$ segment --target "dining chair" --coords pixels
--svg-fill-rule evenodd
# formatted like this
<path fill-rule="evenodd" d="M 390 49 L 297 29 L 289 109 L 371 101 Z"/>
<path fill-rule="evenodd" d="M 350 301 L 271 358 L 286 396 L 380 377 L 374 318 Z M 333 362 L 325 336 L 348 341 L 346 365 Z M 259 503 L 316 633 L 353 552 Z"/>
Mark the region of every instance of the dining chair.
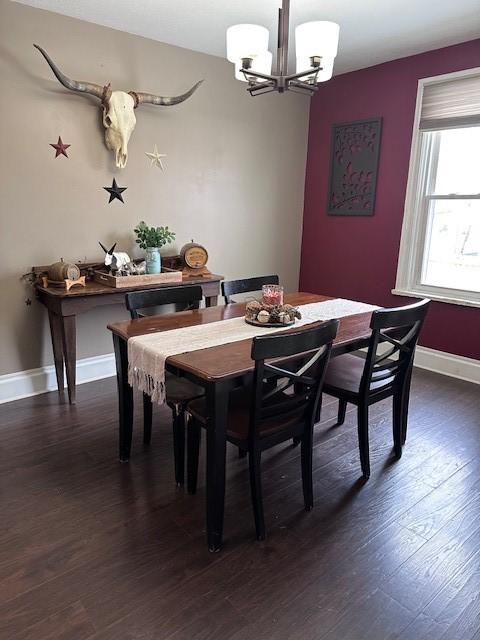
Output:
<path fill-rule="evenodd" d="M 253 339 L 251 357 L 256 362 L 251 387 L 242 387 L 230 393 L 226 433 L 227 440 L 248 453 L 251 493 L 257 540 L 265 539 L 265 528 L 261 482 L 261 455 L 263 451 L 296 436 L 301 438 L 301 462 L 304 505 L 308 512 L 313 506 L 312 458 L 314 417 L 319 404 L 324 376 L 332 345 L 338 329 L 339 320 L 331 320 L 318 326 L 289 333 L 284 333 L 257 337 Z M 205 398 L 200 398 L 189 403 L 187 410 L 190 415 L 187 433 L 187 486 L 190 493 L 195 493 L 197 484 L 199 449 L 202 428 L 209 429 L 209 419 Z"/>
<path fill-rule="evenodd" d="M 223 281 L 221 284 L 221 291 L 225 304 L 229 304 L 233 302 L 232 295 L 250 293 L 262 290 L 263 285 L 270 284 L 279 285 L 279 275 L 271 275 L 269 276 L 258 276 L 250 278 L 233 280 L 231 281 Z M 247 456 L 246 451 L 239 449 L 239 457 L 242 458 Z"/>
<path fill-rule="evenodd" d="M 417 303 L 403 307 L 377 310 L 372 313 L 370 326 L 372 330 L 367 354 L 365 359 L 353 354 L 345 354 L 332 359 L 328 366 L 325 378 L 324 392 L 339 399 L 337 426 L 343 425 L 348 402 L 357 406 L 357 420 L 359 448 L 362 473 L 366 481 L 370 475 L 369 444 L 369 426 L 368 422 L 369 406 L 389 397 L 393 397 L 393 429 L 394 451 L 397 459 L 401 458 L 403 445 L 406 440 L 410 384 L 415 350 L 418 339 L 430 302 L 426 299 Z"/>
<path fill-rule="evenodd" d="M 175 478 L 178 485 L 184 485 L 185 449 L 185 434 L 186 422 L 185 409 L 189 401 L 204 394 L 203 388 L 185 379 L 166 372 L 166 402 L 172 411 L 175 473 Z M 151 290 L 134 291 L 126 294 L 125 300 L 132 319 L 137 319 L 145 316 L 142 310 L 174 304 L 178 310 L 198 309 L 203 296 L 201 286 L 186 286 L 184 287 L 167 287 Z M 153 405 L 150 396 L 144 393 L 143 398 L 144 431 L 143 442 L 147 446 L 151 441 Z"/>
<path fill-rule="evenodd" d="M 272 275 L 268 276 L 259 276 L 245 279 L 241 279 L 229 281 L 223 281 L 221 284 L 221 291 L 226 305 L 232 302 L 231 296 L 238 294 L 243 294 L 252 292 L 261 291 L 263 285 L 270 284 L 279 285 L 279 279 L 278 275 Z"/>

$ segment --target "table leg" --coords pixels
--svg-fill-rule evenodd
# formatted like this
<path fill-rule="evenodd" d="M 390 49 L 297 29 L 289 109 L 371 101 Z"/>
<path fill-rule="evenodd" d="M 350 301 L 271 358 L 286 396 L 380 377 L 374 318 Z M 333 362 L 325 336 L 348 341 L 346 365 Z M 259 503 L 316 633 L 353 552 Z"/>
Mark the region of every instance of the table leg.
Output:
<path fill-rule="evenodd" d="M 52 344 L 58 391 L 63 393 L 64 389 L 64 368 L 63 345 L 63 338 L 61 318 L 56 314 L 52 310 L 48 309 L 48 314 L 51 334 Z"/>
<path fill-rule="evenodd" d="M 216 296 L 205 296 L 205 305 L 208 309 L 208 307 L 217 306 L 218 302 L 218 295 L 214 295 Z"/>
<path fill-rule="evenodd" d="M 119 407 L 119 458 L 121 462 L 127 462 L 130 456 L 133 425 L 133 390 L 128 381 L 128 359 L 127 342 L 114 334 L 113 337 L 116 365 Z"/>
<path fill-rule="evenodd" d="M 229 389 L 227 385 L 218 382 L 209 384 L 206 390 L 206 397 L 208 409 L 208 413 L 211 417 L 207 430 L 207 481 L 206 501 L 207 523 L 207 536 L 208 548 L 212 553 L 221 550 L 223 531 L 225 488 L 226 429 L 228 406 L 228 397 Z"/>
<path fill-rule="evenodd" d="M 76 398 L 76 319 L 74 315 L 61 317 L 63 353 L 65 364 L 69 400 L 70 404 L 75 404 Z"/>

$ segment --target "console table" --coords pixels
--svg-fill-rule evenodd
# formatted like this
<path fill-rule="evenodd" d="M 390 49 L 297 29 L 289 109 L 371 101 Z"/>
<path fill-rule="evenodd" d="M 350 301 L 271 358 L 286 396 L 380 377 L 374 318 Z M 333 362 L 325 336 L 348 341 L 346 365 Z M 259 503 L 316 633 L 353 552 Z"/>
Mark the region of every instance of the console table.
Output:
<path fill-rule="evenodd" d="M 69 290 L 50 287 L 46 288 L 38 283 L 35 286 L 37 299 L 47 308 L 49 319 L 57 383 L 59 392 L 64 389 L 64 366 L 66 373 L 69 403 L 75 404 L 76 388 L 76 316 L 98 306 L 117 304 L 125 304 L 125 293 L 136 290 L 155 289 L 163 286 L 170 287 L 178 287 L 194 285 L 201 285 L 207 307 L 216 306 L 218 299 L 220 283 L 224 276 L 212 274 L 204 277 L 184 277 L 182 283 L 168 283 L 161 285 L 139 286 L 117 289 L 88 280 L 85 287 L 75 287 Z M 39 273 L 44 267 L 34 267 L 33 272 Z"/>

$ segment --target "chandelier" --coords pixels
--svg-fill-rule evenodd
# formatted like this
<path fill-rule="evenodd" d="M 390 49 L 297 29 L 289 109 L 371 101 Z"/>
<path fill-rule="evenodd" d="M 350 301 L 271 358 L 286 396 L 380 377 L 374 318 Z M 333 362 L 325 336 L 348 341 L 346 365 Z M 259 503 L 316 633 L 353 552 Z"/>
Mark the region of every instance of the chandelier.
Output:
<path fill-rule="evenodd" d="M 277 56 L 275 71 L 272 75 L 272 53 L 268 51 L 269 31 L 263 26 L 251 24 L 239 24 L 227 28 L 227 59 L 235 65 L 235 78 L 248 83 L 247 89 L 252 96 L 275 91 L 282 93 L 289 90 L 312 95 L 318 88 L 318 83 L 326 81 L 332 77 L 334 60 L 338 50 L 339 24 L 327 21 L 314 21 L 301 24 L 295 28 L 296 52 L 296 72 L 288 75 L 289 6 L 291 0 L 282 0 L 282 8 L 279 8 Z"/>

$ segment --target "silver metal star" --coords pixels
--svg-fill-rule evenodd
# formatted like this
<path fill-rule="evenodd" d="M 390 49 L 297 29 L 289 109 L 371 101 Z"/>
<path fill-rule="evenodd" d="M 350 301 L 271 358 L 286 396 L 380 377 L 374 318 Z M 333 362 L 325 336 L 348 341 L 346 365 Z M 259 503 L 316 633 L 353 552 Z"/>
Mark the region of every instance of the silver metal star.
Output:
<path fill-rule="evenodd" d="M 149 153 L 150 152 L 145 152 L 145 154 L 151 161 L 151 166 L 155 166 L 163 171 L 164 170 L 164 166 L 161 159 L 167 157 L 167 154 L 162 154 L 158 152 L 157 146 L 155 143 L 153 152 Z"/>

